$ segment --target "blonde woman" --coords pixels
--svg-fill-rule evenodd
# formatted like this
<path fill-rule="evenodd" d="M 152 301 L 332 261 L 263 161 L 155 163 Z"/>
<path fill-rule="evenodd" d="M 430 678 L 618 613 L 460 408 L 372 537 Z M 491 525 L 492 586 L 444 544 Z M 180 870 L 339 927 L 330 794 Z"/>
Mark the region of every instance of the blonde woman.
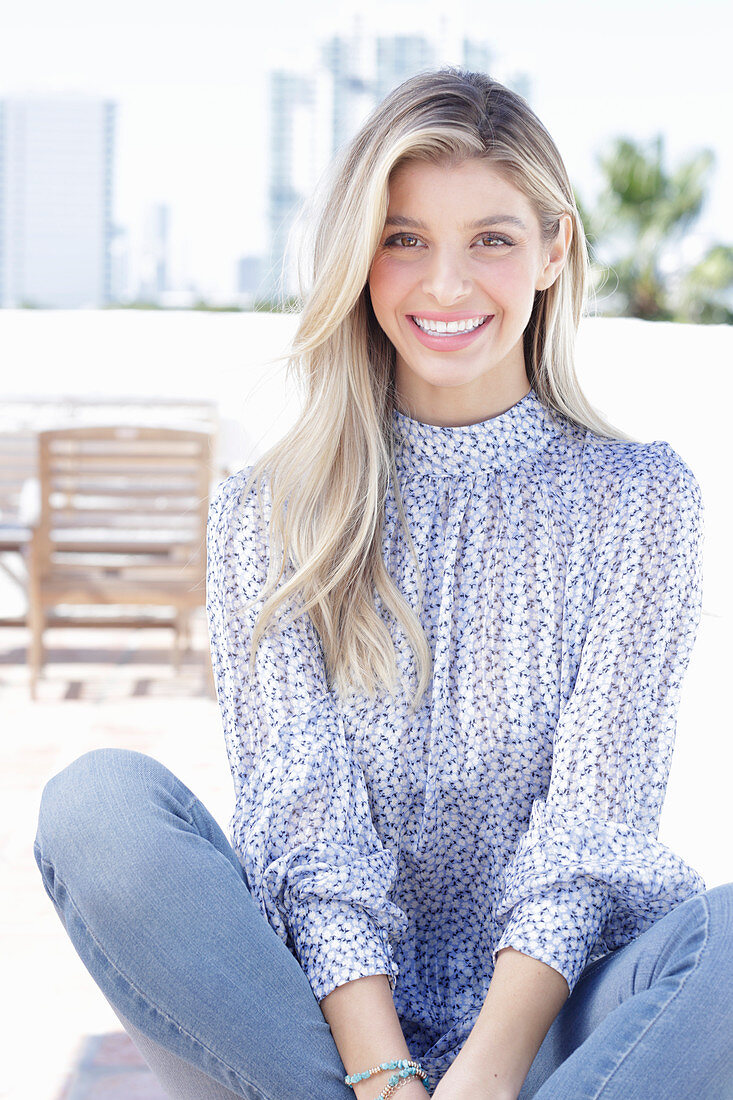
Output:
<path fill-rule="evenodd" d="M 522 98 L 484 75 L 451 70 L 414 77 L 392 93 L 367 122 L 337 166 L 313 231 L 313 264 L 291 359 L 305 387 L 302 414 L 289 434 L 256 464 L 222 484 L 210 513 L 208 602 L 213 660 L 236 796 L 230 844 L 196 796 L 155 759 L 118 749 L 88 753 L 48 783 L 44 794 L 35 853 L 48 891 L 77 950 L 171 1097 L 356 1100 L 433 1095 L 440 1100 L 651 1100 L 731 1096 L 731 883 L 707 890 L 699 874 L 657 839 L 681 688 L 701 610 L 701 499 L 696 477 L 666 442 L 636 443 L 604 421 L 584 399 L 573 368 L 573 345 L 584 297 L 587 250 L 571 187 L 554 142 Z"/>

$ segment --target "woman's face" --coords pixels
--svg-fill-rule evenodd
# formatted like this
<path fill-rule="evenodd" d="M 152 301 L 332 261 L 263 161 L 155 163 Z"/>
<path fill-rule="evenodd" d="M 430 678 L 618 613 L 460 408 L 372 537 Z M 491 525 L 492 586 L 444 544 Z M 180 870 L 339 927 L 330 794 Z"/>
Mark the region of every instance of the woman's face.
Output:
<path fill-rule="evenodd" d="M 506 410 L 529 392 L 522 338 L 532 310 L 536 290 L 550 286 L 562 268 L 570 241 L 571 220 L 564 214 L 556 240 L 547 246 L 542 242 L 539 221 L 528 199 L 485 160 L 470 159 L 453 166 L 412 160 L 399 166 L 391 176 L 386 224 L 371 266 L 369 288 L 376 318 L 396 350 L 395 382 L 398 406 L 422 422 L 447 425 L 475 423 Z"/>

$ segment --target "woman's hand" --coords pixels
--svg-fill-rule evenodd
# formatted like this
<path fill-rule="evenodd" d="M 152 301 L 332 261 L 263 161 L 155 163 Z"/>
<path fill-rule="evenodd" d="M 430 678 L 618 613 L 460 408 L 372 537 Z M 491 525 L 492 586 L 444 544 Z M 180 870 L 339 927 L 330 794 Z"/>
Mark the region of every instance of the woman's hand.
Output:
<path fill-rule="evenodd" d="M 433 1100 L 517 1100 L 517 1092 L 507 1091 L 502 1085 L 492 1085 L 490 1076 L 477 1070 L 464 1062 L 461 1062 L 460 1053 L 443 1077 L 432 1095 Z"/>

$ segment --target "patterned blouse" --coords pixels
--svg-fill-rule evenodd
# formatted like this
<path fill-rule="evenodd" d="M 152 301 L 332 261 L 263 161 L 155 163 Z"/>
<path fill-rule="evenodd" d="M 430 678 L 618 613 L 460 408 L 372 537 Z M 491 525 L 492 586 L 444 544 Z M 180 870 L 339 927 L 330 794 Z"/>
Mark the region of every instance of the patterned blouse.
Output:
<path fill-rule="evenodd" d="M 387 973 L 410 1052 L 438 1080 L 466 1040 L 487 993 L 498 950 L 508 945 L 559 970 L 572 991 L 587 964 L 633 939 L 672 908 L 706 888 L 701 876 L 656 837 L 671 760 L 681 687 L 701 613 L 702 501 L 696 477 L 668 443 L 604 442 L 543 406 L 533 390 L 504 413 L 471 426 L 434 427 L 393 411 L 398 481 L 425 585 L 421 617 L 435 662 L 428 692 L 414 716 L 399 693 L 339 701 L 327 685 L 319 638 L 308 616 L 266 633 L 259 647 L 254 678 L 248 672 L 250 635 L 260 602 L 246 612 L 239 605 L 261 592 L 269 551 L 254 492 L 242 494 L 249 468 L 224 481 L 211 505 L 208 538 L 208 609 L 214 671 L 236 794 L 231 837 L 261 912 L 300 962 L 319 1001 L 340 984 L 365 975 Z M 411 606 L 418 608 L 418 579 L 389 485 L 385 508 L 382 556 Z M 416 684 L 414 655 L 392 617 L 377 598 L 377 606 L 395 642 L 404 683 Z"/>

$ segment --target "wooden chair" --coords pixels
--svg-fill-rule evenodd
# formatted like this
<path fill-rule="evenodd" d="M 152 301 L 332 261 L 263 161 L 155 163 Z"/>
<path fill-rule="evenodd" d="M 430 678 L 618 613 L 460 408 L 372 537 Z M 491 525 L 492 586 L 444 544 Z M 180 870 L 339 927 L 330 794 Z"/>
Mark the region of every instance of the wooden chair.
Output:
<path fill-rule="evenodd" d="M 26 602 L 28 586 L 28 559 L 32 529 L 38 517 L 38 433 L 43 430 L 74 427 L 131 424 L 140 426 L 206 432 L 212 436 L 212 456 L 221 444 L 219 415 L 215 403 L 206 400 L 170 397 L 58 394 L 0 395 L 0 571 L 22 592 L 22 603 Z M 7 608 L 0 608 L 0 627 L 26 627 L 30 624 L 27 610 L 9 616 Z M 216 479 L 221 480 L 233 470 L 217 452 L 213 462 Z"/>
<path fill-rule="evenodd" d="M 40 515 L 32 537 L 29 564 L 29 596 L 31 697 L 36 698 L 36 685 L 44 662 L 43 633 L 50 626 L 167 626 L 175 628 L 174 665 L 180 668 L 181 640 L 190 641 L 190 615 L 205 604 L 206 526 L 211 478 L 212 435 L 205 432 L 133 426 L 50 429 L 38 433 L 38 465 L 40 485 Z M 120 616 L 80 615 L 58 610 L 71 605 L 137 607 L 137 614 Z M 167 609 L 167 613 L 151 615 L 152 608 Z"/>

